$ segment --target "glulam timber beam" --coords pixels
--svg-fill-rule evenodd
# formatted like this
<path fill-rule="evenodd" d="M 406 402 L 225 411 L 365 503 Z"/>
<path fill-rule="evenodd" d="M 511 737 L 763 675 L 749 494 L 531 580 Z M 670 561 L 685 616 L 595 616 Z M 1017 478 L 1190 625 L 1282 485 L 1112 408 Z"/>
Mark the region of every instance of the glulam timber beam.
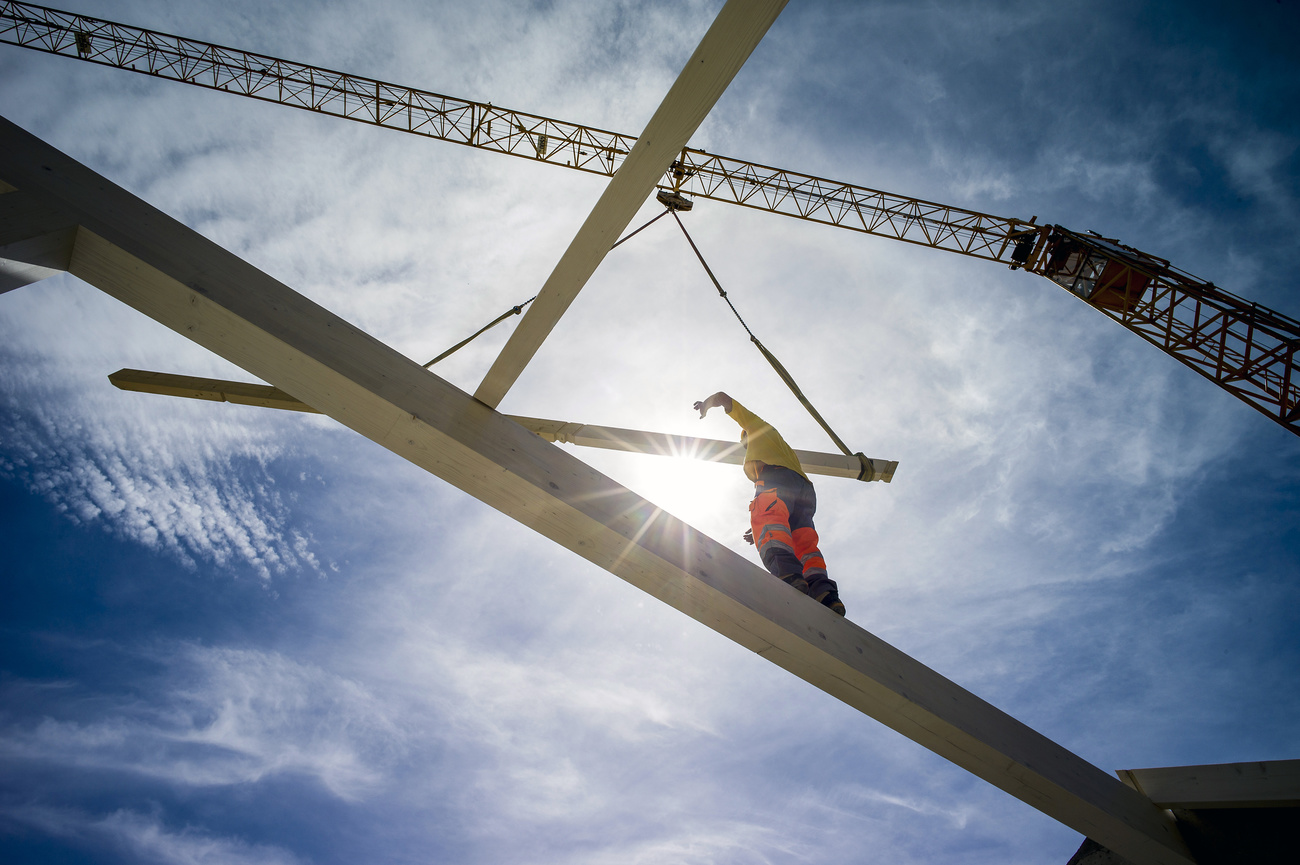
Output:
<path fill-rule="evenodd" d="M 20 192 L 10 185 L 0 180 L 0 294 L 54 275 L 67 270 L 72 246 L 73 226 L 59 223 L 60 214 L 50 212 L 31 196 Z"/>
<path fill-rule="evenodd" d="M 261 407 L 308 413 L 322 413 L 275 386 L 220 379 L 215 379 L 125 368 L 108 375 L 109 382 L 120 390 Z"/>
<path fill-rule="evenodd" d="M 784 7 L 788 0 L 728 0 L 607 186 L 474 394 L 478 399 L 493 408 L 497 407 L 545 340 L 643 204 Z"/>
<path fill-rule="evenodd" d="M 744 447 L 734 442 L 529 417 L 506 415 L 509 419 L 548 441 L 635 453 L 743 465 Z M 144 370 L 122 369 L 108 375 L 110 383 L 123 390 L 313 413 L 318 411 L 275 387 L 244 382 L 188 376 Z M 856 456 L 795 450 L 806 473 L 871 481 L 891 482 L 899 462 L 872 458 L 869 476 L 862 477 L 862 466 Z"/>
<path fill-rule="evenodd" d="M 744 464 L 744 447 L 735 442 L 659 433 L 621 428 L 510 415 L 511 419 L 549 441 L 638 453 L 690 458 L 736 465 Z M 861 480 L 891 482 L 898 465 L 897 461 L 869 459 L 870 471 L 863 477 L 863 466 L 856 456 L 795 449 L 805 473 Z"/>
<path fill-rule="evenodd" d="M 1139 865 L 1189 865 L 1192 861 L 1171 817 L 1140 793 L 863 629 L 767 574 L 754 564 L 505 417 L 391 348 L 14 125 L 0 119 L 0 178 L 39 201 L 66 224 L 76 226 L 68 272 L 330 417 L 878 721 Z"/>
<path fill-rule="evenodd" d="M 1121 770 L 1116 773 L 1126 784 L 1148 797 L 1160 807 L 1174 809 L 1274 808 L 1300 808 L 1300 760 L 1279 760 L 1236 763 Z"/>

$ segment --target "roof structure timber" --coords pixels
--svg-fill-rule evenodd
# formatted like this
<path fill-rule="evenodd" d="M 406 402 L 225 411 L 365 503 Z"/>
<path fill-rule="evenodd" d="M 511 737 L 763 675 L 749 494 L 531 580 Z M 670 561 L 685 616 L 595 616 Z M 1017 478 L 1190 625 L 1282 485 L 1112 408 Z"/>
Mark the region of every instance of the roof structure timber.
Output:
<path fill-rule="evenodd" d="M 1300 809 L 1300 759 L 1122 770 L 1117 773 L 1126 784 L 1150 798 L 1161 807 L 1183 809 L 1282 807 Z"/>
<path fill-rule="evenodd" d="M 744 463 L 744 447 L 736 442 L 700 438 L 520 416 L 505 416 L 548 441 L 643 454 L 693 459 L 739 465 Z M 198 377 L 123 368 L 109 375 L 110 383 L 123 390 L 313 413 L 318 411 L 274 386 Z M 856 456 L 795 450 L 806 473 L 889 483 L 898 465 L 897 461 L 871 459 L 871 476 L 861 478 L 862 466 Z"/>
<path fill-rule="evenodd" d="M 404 357 L 399 353 L 9 122 L 0 119 L 0 177 L 37 203 L 54 226 L 75 226 L 68 271 L 556 542 L 1139 865 L 1188 865 L 1192 860 L 1170 816 L 1148 798 L 871 634 L 770 576 L 758 567 Z M 0 257 L 13 257 L 12 245 L 36 233 L 11 222 L 0 239 Z"/>
<path fill-rule="evenodd" d="M 0 247 L 4 247 L 0 259 L 0 294 L 51 276 L 68 269 L 73 242 L 74 226 L 64 222 L 61 214 L 52 211 L 38 198 L 19 191 L 0 180 Z"/>
<path fill-rule="evenodd" d="M 474 394 L 481 401 L 493 408 L 498 405 L 655 188 L 662 177 L 785 6 L 787 0 L 728 0 L 604 191 Z"/>

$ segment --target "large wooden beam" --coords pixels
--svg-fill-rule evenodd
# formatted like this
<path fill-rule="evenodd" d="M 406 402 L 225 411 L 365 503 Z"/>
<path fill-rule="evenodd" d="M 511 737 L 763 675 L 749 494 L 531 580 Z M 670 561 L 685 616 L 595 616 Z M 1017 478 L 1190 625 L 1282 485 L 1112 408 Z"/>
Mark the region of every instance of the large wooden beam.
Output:
<path fill-rule="evenodd" d="M 778 15 L 788 0 L 728 0 L 590 213 L 476 391 L 474 396 L 495 409 L 648 197 Z"/>
<path fill-rule="evenodd" d="M 1122 770 L 1116 773 L 1126 784 L 1145 795 L 1160 807 L 1176 809 L 1258 808 L 1273 807 L 1300 808 L 1300 759 Z"/>
<path fill-rule="evenodd" d="M 744 447 L 736 442 L 700 438 L 613 427 L 510 415 L 512 420 L 548 440 L 582 446 L 675 457 L 683 457 L 736 465 L 744 464 Z M 869 459 L 870 468 L 864 473 L 864 467 L 857 457 L 835 453 L 815 452 L 795 449 L 805 473 L 867 481 L 891 482 L 899 462 L 880 459 Z"/>
<path fill-rule="evenodd" d="M 745 448 L 738 443 L 725 441 L 511 415 L 506 416 L 513 421 L 548 441 L 636 453 L 743 465 Z M 108 376 L 110 383 L 123 390 L 313 413 L 317 410 L 275 387 L 244 382 L 205 378 L 133 369 L 121 369 Z M 806 473 L 890 483 L 899 462 L 876 459 L 870 460 L 870 472 L 864 478 L 862 465 L 856 456 L 795 450 Z"/>
<path fill-rule="evenodd" d="M 0 294 L 37 281 L 67 270 L 72 248 L 73 226 L 59 223 L 60 214 L 50 212 L 31 196 L 20 192 L 10 185 L 0 181 Z"/>
<path fill-rule="evenodd" d="M 0 178 L 36 198 L 76 228 L 70 272 L 520 522 L 1139 865 L 1189 865 L 1189 854 L 1169 816 L 1138 792 L 779 580 L 368 335 L 10 123 L 0 119 Z"/>

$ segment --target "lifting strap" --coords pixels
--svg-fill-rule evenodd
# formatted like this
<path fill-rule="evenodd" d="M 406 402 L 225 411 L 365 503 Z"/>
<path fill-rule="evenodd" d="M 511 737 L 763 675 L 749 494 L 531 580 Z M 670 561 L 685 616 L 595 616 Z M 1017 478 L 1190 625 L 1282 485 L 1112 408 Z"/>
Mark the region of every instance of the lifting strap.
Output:
<path fill-rule="evenodd" d="M 427 369 L 438 362 L 449 356 L 485 332 L 513 315 L 519 315 L 527 305 L 537 298 L 535 294 L 533 297 L 513 307 L 471 335 L 423 365 Z"/>
<path fill-rule="evenodd" d="M 616 242 L 610 247 L 611 251 L 651 225 L 673 209 L 667 207 L 665 211 L 660 213 L 638 228 Z"/>
<path fill-rule="evenodd" d="M 485 332 L 503 321 L 512 315 L 519 315 L 527 305 L 537 298 L 535 296 L 513 307 L 464 340 L 463 340 L 423 365 L 427 369 L 449 356 Z M 666 210 L 613 244 L 611 250 L 625 242 L 664 216 L 668 211 Z"/>
<path fill-rule="evenodd" d="M 858 481 L 870 478 L 873 472 L 872 461 L 861 452 L 854 453 L 844 443 L 805 396 L 791 375 L 774 355 L 765 347 L 748 326 L 738 312 L 702 255 L 674 209 L 669 207 L 667 212 L 671 212 L 701 264 L 720 295 L 726 302 L 749 336 L 752 342 L 800 402 L 845 455 L 857 457 L 861 467 Z"/>

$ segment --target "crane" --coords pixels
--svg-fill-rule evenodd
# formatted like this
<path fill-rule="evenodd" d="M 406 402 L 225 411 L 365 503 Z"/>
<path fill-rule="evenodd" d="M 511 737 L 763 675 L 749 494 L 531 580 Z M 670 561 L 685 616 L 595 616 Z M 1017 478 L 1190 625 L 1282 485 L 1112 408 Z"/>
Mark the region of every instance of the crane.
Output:
<path fill-rule="evenodd" d="M 687 146 L 667 168 L 657 198 L 670 209 L 690 209 L 694 197 L 753 208 L 1003 264 L 1043 276 L 1296 435 L 1300 435 L 1300 322 L 1181 270 L 1168 261 L 1096 233 L 979 212 L 710 153 Z M 11 0 L 0 0 L 0 41 L 40 51 L 245 96 L 590 173 L 613 176 L 636 141 L 636 137 L 172 35 Z"/>

